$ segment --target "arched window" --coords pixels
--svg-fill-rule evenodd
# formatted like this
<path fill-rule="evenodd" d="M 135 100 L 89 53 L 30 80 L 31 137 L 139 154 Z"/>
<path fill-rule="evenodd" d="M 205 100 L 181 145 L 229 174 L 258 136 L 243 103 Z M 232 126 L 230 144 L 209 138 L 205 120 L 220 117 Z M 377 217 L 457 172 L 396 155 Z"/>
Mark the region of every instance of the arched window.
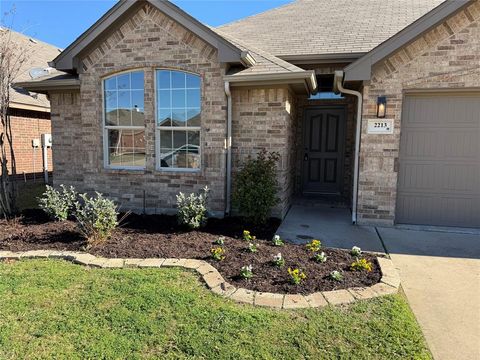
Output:
<path fill-rule="evenodd" d="M 105 79 L 103 83 L 104 93 L 104 157 L 105 167 L 115 169 L 144 169 L 146 164 L 145 147 L 145 125 L 144 102 L 144 75 L 143 71 L 131 71 L 133 72 L 122 73 Z"/>
<path fill-rule="evenodd" d="M 157 168 L 164 170 L 179 170 L 194 171 L 200 169 L 201 161 L 200 129 L 201 121 L 201 78 L 197 75 L 178 71 L 164 70 L 156 70 L 157 106 L 157 134 L 156 138 Z"/>

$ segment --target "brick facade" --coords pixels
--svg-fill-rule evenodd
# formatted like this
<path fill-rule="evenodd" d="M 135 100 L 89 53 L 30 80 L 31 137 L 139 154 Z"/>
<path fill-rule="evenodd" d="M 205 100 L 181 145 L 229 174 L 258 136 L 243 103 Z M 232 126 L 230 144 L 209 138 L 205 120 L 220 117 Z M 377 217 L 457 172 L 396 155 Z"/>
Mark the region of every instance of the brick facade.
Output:
<path fill-rule="evenodd" d="M 34 176 L 41 177 L 43 170 L 43 160 L 41 147 L 34 149 L 31 141 L 37 138 L 40 142 L 42 134 L 51 133 L 50 113 L 16 109 L 9 109 L 11 121 L 14 150 L 16 162 L 16 171 L 19 179 L 27 178 L 31 180 Z M 48 165 L 49 171 L 52 171 L 52 150 L 48 149 Z M 8 153 L 7 158 L 9 159 Z"/>
<path fill-rule="evenodd" d="M 280 160 L 278 164 L 277 179 L 279 186 L 278 196 L 280 201 L 277 207 L 273 210 L 273 215 L 283 218 L 287 211 L 294 191 L 294 178 L 296 143 L 295 132 L 297 124 L 295 97 L 289 88 L 285 87 L 275 88 L 236 89 L 232 92 L 233 110 L 232 152 L 233 156 L 233 169 L 234 175 L 245 159 L 263 149 L 280 153 Z"/>
<path fill-rule="evenodd" d="M 81 192 L 99 191 L 116 201 L 122 208 L 138 212 L 161 213 L 172 213 L 178 192 L 195 192 L 208 185 L 211 190 L 209 207 L 215 215 L 222 216 L 225 208 L 225 198 L 227 98 L 225 94 L 223 78 L 225 70 L 218 60 L 217 50 L 153 7 L 146 5 L 122 24 L 105 40 L 83 57 L 80 93 L 51 93 L 52 116 L 55 153 L 54 158 L 56 170 L 54 180 L 55 185 L 72 184 Z M 155 71 L 159 68 L 186 71 L 201 75 L 202 81 L 201 148 L 202 166 L 199 172 L 172 172 L 158 171 L 155 166 Z M 285 148 L 285 136 L 289 136 L 287 144 L 293 144 L 294 97 L 287 88 L 274 89 L 240 90 L 232 89 L 233 109 L 233 138 L 235 171 L 243 158 L 264 148 L 281 152 L 282 159 L 279 175 L 281 205 L 276 209 L 274 215 L 281 216 L 285 214 L 293 188 L 293 157 L 290 150 Z M 132 69 L 143 70 L 145 78 L 145 117 L 146 169 L 139 171 L 105 169 L 103 155 L 103 131 L 102 80 L 107 76 Z"/>
<path fill-rule="evenodd" d="M 480 2 L 474 2 L 465 9 L 450 17 L 444 22 L 426 33 L 373 68 L 371 81 L 364 86 L 363 126 L 362 131 L 359 189 L 359 223 L 376 223 L 390 225 L 394 223 L 397 192 L 397 177 L 395 162 L 399 155 L 402 104 L 405 90 L 420 89 L 449 89 L 478 87 L 480 80 L 480 29 L 479 25 L 480 13 Z M 393 135 L 367 135 L 367 121 L 376 117 L 376 106 L 377 96 L 387 95 L 387 118 L 394 118 L 395 128 Z"/>

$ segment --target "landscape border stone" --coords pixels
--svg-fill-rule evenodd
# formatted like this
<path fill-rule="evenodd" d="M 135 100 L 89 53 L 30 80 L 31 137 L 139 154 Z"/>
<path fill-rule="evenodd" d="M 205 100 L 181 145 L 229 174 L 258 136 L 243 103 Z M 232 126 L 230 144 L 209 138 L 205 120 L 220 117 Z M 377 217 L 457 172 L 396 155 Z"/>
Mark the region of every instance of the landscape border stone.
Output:
<path fill-rule="evenodd" d="M 259 292 L 242 288 L 237 288 L 226 281 L 214 266 L 204 260 L 167 258 L 127 259 L 97 257 L 85 252 L 79 252 L 40 250 L 22 252 L 0 251 L 0 260 L 16 260 L 45 258 L 62 259 L 80 265 L 105 269 L 136 268 L 178 267 L 195 271 L 200 275 L 207 286 L 212 292 L 220 296 L 231 299 L 237 302 L 258 306 L 279 309 L 291 309 L 318 308 L 330 305 L 338 305 L 349 304 L 353 302 L 397 293 L 400 286 L 400 280 L 399 273 L 390 259 L 382 257 L 377 257 L 382 276 L 380 282 L 369 287 L 360 287 L 330 291 L 316 292 L 306 296 L 299 294 L 286 294 Z"/>

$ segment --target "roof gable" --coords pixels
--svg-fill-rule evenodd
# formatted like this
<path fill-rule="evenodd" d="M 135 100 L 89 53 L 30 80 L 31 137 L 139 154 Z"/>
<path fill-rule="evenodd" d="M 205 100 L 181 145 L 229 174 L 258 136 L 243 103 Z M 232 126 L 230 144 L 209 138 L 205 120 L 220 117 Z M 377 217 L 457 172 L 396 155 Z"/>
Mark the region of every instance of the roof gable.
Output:
<path fill-rule="evenodd" d="M 79 57 L 86 49 L 90 47 L 111 30 L 114 25 L 128 17 L 132 12 L 137 10 L 146 3 L 149 3 L 168 16 L 197 35 L 218 50 L 219 58 L 220 62 L 229 62 L 242 63 L 242 50 L 235 46 L 167 0 L 143 0 L 139 1 L 127 0 L 121 0 L 114 6 L 93 25 L 64 50 L 60 55 L 53 60 L 53 64 L 56 69 L 66 71 L 77 71 L 79 67 Z"/>
<path fill-rule="evenodd" d="M 470 0 L 448 0 L 443 3 L 398 33 L 372 50 L 368 53 L 356 61 L 345 68 L 345 81 L 361 81 L 370 79 L 373 65 L 384 59 L 399 49 L 413 41 L 427 31 L 438 25 L 448 17 L 461 10 L 471 2 Z"/>

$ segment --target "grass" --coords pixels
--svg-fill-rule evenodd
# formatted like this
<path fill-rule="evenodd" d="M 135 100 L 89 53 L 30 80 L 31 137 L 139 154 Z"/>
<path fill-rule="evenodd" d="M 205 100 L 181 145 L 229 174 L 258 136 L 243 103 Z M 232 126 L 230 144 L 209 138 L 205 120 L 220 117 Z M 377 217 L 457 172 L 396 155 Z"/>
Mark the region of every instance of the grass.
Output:
<path fill-rule="evenodd" d="M 321 310 L 277 311 L 236 304 L 210 293 L 198 280 L 194 274 L 178 269 L 91 269 L 61 261 L 47 260 L 27 260 L 8 263 L 0 261 L 0 359 L 127 359 L 321 359 L 431 359 L 420 330 L 404 298 L 399 295 L 359 302 L 347 308 L 329 307 Z"/>
<path fill-rule="evenodd" d="M 22 210 L 38 208 L 38 203 L 37 198 L 41 196 L 45 191 L 46 187 L 42 180 L 38 180 L 36 183 L 30 182 L 25 183 L 18 181 L 18 192 L 17 205 L 20 211 Z"/>

